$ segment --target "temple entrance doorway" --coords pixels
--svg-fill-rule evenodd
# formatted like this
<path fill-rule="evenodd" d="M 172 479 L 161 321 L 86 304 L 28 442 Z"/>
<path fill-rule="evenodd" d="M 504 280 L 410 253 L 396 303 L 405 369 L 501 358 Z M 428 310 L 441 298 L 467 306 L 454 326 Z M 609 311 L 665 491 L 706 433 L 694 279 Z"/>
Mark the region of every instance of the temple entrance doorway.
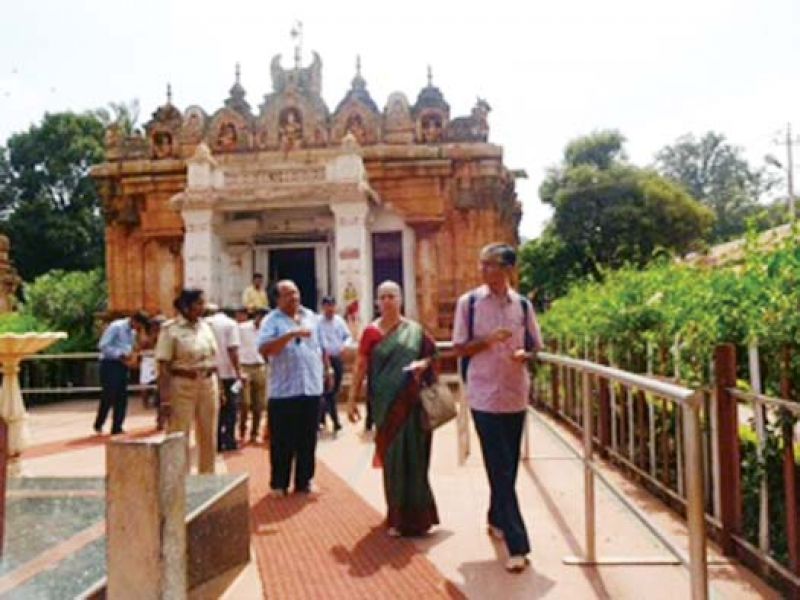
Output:
<path fill-rule="evenodd" d="M 271 283 L 284 279 L 292 279 L 297 285 L 301 294 L 301 301 L 304 306 L 316 311 L 318 302 L 318 294 L 316 272 L 316 253 L 313 247 L 306 248 L 280 248 L 270 249 L 268 253 L 268 278 Z"/>

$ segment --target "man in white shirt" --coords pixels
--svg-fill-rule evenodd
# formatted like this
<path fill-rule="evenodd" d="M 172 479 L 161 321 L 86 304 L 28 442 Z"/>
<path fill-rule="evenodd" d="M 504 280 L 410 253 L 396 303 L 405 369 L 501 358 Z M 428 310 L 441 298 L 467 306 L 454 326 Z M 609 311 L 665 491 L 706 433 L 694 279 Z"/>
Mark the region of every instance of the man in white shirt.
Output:
<path fill-rule="evenodd" d="M 258 440 L 262 414 L 265 414 L 267 405 L 267 383 L 269 366 L 258 351 L 257 340 L 261 322 L 266 313 L 266 309 L 257 309 L 253 315 L 253 319 L 249 319 L 247 307 L 238 307 L 236 311 L 236 319 L 239 328 L 241 345 L 239 355 L 242 370 L 246 378 L 244 386 L 240 409 L 239 430 L 240 439 L 244 442 L 247 436 L 247 427 L 248 415 L 252 412 L 252 427 L 250 431 L 250 441 L 255 444 Z M 268 440 L 268 428 L 261 439 Z"/>
<path fill-rule="evenodd" d="M 324 428 L 326 412 L 330 417 L 334 428 L 334 437 L 341 428 L 336 405 L 337 396 L 340 391 L 343 373 L 342 350 L 353 342 L 348 327 L 343 318 L 336 314 L 336 306 L 335 299 L 329 295 L 322 299 L 322 317 L 319 321 L 318 326 L 320 341 L 324 353 L 329 359 L 330 366 L 328 375 L 333 375 L 332 385 L 326 387 L 320 407 L 320 425 Z"/>
<path fill-rule="evenodd" d="M 235 450 L 237 446 L 235 435 L 235 430 L 237 414 L 237 407 L 240 401 L 243 384 L 242 373 L 239 360 L 240 336 L 239 328 L 236 322 L 216 306 L 210 304 L 207 309 L 211 314 L 207 319 L 217 341 L 218 351 L 216 355 L 216 366 L 221 386 L 221 403 L 218 424 L 218 451 Z"/>

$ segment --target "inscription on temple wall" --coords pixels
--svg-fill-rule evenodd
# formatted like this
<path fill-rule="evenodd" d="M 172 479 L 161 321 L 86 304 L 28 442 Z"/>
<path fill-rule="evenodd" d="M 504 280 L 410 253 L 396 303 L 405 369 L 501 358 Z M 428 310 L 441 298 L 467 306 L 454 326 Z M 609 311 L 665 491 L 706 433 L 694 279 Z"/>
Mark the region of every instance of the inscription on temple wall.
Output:
<path fill-rule="evenodd" d="M 321 182 L 325 181 L 325 167 L 316 167 L 314 168 L 305 168 L 283 169 L 251 171 L 233 171 L 226 173 L 225 180 L 228 187 L 256 187 L 274 184 Z"/>

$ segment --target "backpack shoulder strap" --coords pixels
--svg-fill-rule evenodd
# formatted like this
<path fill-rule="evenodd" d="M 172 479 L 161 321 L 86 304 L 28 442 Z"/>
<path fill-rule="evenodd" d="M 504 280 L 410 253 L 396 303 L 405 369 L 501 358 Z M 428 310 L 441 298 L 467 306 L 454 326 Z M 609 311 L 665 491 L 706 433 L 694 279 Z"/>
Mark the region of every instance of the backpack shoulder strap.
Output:
<path fill-rule="evenodd" d="M 477 298 L 477 293 L 474 291 L 469 294 L 468 299 L 468 336 L 467 341 L 471 341 L 474 337 L 474 321 L 475 305 Z M 462 381 L 466 382 L 467 378 L 467 372 L 470 360 L 470 358 L 465 356 L 460 359 L 459 370 L 461 375 Z"/>
<path fill-rule="evenodd" d="M 529 312 L 532 308 L 529 300 L 522 295 L 520 295 L 520 300 L 522 308 L 523 316 L 524 344 L 524 348 L 526 352 L 530 352 L 534 346 L 534 340 L 532 335 L 528 328 L 529 316 Z"/>
<path fill-rule="evenodd" d="M 474 337 L 474 327 L 475 305 L 477 298 L 476 294 L 474 291 L 469 294 L 468 301 L 468 340 L 472 340 Z"/>

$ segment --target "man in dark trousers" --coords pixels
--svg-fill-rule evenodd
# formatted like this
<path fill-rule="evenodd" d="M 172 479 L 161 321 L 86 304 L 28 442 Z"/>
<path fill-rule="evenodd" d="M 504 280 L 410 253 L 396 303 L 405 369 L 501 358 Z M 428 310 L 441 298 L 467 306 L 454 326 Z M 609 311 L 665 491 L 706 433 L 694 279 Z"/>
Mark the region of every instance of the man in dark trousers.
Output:
<path fill-rule="evenodd" d="M 454 322 L 453 341 L 456 354 L 469 361 L 465 369 L 467 396 L 480 442 L 491 493 L 486 532 L 493 538 L 504 541 L 509 554 L 505 567 L 509 572 L 519 572 L 527 568 L 530 545 L 515 489 L 522 433 L 526 414 L 530 384 L 529 366 L 542 344 L 538 325 L 530 302 L 511 288 L 511 279 L 516 261 L 515 250 L 506 244 L 496 243 L 484 247 L 480 254 L 480 266 L 483 285 L 461 296 L 457 304 Z"/>
<path fill-rule="evenodd" d="M 342 427 L 339 420 L 337 409 L 337 396 L 341 387 L 344 369 L 342 354 L 343 349 L 352 343 L 350 332 L 343 318 L 336 314 L 336 302 L 332 296 L 325 296 L 322 300 L 322 315 L 318 324 L 320 341 L 323 351 L 328 358 L 332 372 L 326 373 L 333 376 L 333 384 L 325 389 L 320 407 L 320 426 L 325 427 L 325 415 L 328 414 L 332 420 L 334 437 Z"/>
<path fill-rule="evenodd" d="M 112 427 L 111 431 L 112 435 L 124 433 L 122 428 L 127 408 L 127 396 L 128 372 L 134 361 L 134 347 L 137 335 L 145 331 L 150 319 L 146 313 L 139 311 L 130 316 L 112 321 L 105 330 L 99 342 L 101 398 L 94 426 L 95 433 L 101 434 L 109 411 L 113 409 Z"/>
<path fill-rule="evenodd" d="M 239 357 L 239 349 L 241 345 L 239 328 L 237 322 L 214 304 L 208 304 L 207 309 L 210 314 L 206 321 L 210 326 L 216 339 L 218 348 L 216 359 L 217 373 L 220 382 L 221 402 L 218 417 L 218 434 L 217 443 L 219 452 L 234 450 L 238 448 L 235 436 L 238 406 L 241 401 L 242 392 L 244 383 Z"/>
<path fill-rule="evenodd" d="M 259 350 L 265 358 L 269 358 L 271 369 L 268 408 L 270 441 L 271 495 L 284 496 L 288 490 L 292 466 L 294 462 L 294 491 L 301 493 L 312 493 L 317 491 L 312 481 L 315 470 L 315 455 L 319 417 L 319 407 L 328 360 L 323 354 L 319 341 L 318 317 L 314 312 L 300 304 L 300 292 L 293 280 L 282 280 L 277 283 L 277 307 L 263 320 L 258 339 Z"/>

